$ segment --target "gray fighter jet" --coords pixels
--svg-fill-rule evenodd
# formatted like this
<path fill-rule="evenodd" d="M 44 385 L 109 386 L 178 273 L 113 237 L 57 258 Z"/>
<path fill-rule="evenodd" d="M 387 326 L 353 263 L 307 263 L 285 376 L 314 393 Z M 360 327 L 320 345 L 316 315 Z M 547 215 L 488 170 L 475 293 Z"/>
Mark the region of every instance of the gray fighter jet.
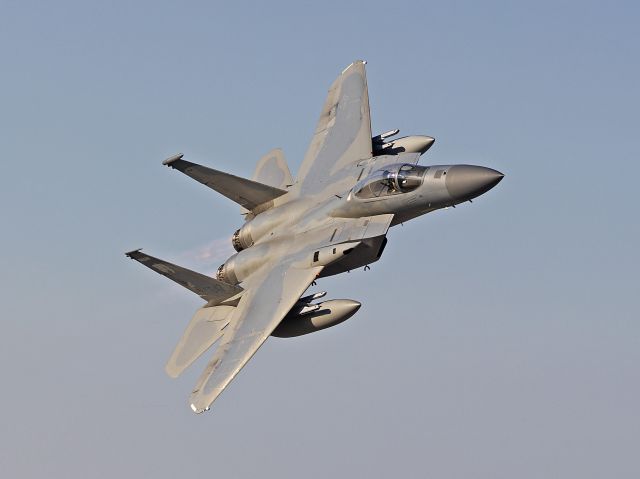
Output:
<path fill-rule="evenodd" d="M 237 252 L 221 265 L 213 278 L 155 258 L 137 250 L 125 254 L 197 294 L 207 303 L 196 312 L 166 366 L 167 373 L 175 378 L 220 339 L 219 345 L 191 394 L 190 407 L 196 413 L 205 412 L 269 336 L 288 337 L 300 336 L 339 324 L 355 314 L 361 305 L 357 301 L 342 299 L 318 301 L 326 292 L 301 296 L 319 278 L 366 267 L 382 257 L 388 228 L 436 210 L 469 201 L 493 188 L 503 177 L 502 173 L 486 167 L 465 165 L 417 165 L 419 158 L 432 146 L 434 139 L 427 136 L 396 137 L 398 129 L 372 137 L 368 93 L 364 61 L 356 61 L 345 69 L 331 86 L 313 137 L 296 179 L 292 177 L 280 149 L 274 150 L 261 159 L 251 180 L 186 161 L 181 154 L 165 160 L 164 164 L 185 174 L 241 205 L 245 219 L 244 225 L 234 233 L 231 240 Z"/>

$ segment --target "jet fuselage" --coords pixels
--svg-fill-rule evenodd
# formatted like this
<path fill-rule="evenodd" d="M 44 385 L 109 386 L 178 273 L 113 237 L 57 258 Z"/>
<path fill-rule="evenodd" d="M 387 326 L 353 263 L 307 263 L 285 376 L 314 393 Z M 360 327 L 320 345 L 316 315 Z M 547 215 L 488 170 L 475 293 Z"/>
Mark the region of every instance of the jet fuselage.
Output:
<path fill-rule="evenodd" d="M 240 251 L 228 259 L 218 270 L 218 279 L 234 284 L 238 283 L 258 269 L 266 262 L 272 248 L 285 246 L 289 243 L 294 246 L 298 235 L 318 229 L 329 227 L 336 218 L 363 218 L 390 214 L 394 215 L 392 226 L 412 219 L 427 213 L 471 200 L 497 185 L 503 177 L 502 173 L 486 167 L 469 165 L 442 165 L 422 166 L 398 163 L 371 172 L 343 195 L 336 195 L 324 201 L 315 202 L 314 198 L 300 197 L 274 207 L 257 215 L 234 234 L 234 247 L 240 241 Z M 386 240 L 384 236 L 369 238 L 356 247 L 354 251 L 337 262 L 326 267 L 321 276 L 333 275 L 373 263 L 380 258 Z"/>

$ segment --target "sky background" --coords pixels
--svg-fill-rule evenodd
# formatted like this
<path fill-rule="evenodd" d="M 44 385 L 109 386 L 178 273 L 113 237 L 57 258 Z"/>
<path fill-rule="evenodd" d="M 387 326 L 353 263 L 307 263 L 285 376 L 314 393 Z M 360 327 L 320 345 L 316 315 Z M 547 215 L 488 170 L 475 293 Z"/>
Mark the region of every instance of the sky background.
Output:
<path fill-rule="evenodd" d="M 0 0 L 0 278 L 0 377 L 0 476 L 10 478 L 210 477 L 311 478 L 337 477 L 542 478 L 640 478 L 640 267 L 638 210 L 640 78 L 640 8 L 637 2 L 405 2 L 43 2 Z M 295 175 L 309 142 L 328 87 L 341 70 L 355 59 L 366 59 L 374 134 L 398 127 L 403 134 L 427 134 L 437 139 L 421 164 L 471 163 L 492 167 L 506 173 L 501 185 L 470 204 L 428 215 L 391 230 L 385 256 L 368 271 L 324 279 L 313 289 L 364 303 L 356 316 L 340 326 L 298 339 L 270 339 L 207 414 L 196 416 L 188 408 L 187 398 L 209 355 L 175 381 L 164 375 L 164 364 L 201 299 L 123 256 L 134 248 L 210 274 L 232 251 L 228 238 L 243 221 L 235 204 L 160 163 L 178 151 L 188 160 L 249 177 L 258 159 L 271 148 L 282 147 Z"/>

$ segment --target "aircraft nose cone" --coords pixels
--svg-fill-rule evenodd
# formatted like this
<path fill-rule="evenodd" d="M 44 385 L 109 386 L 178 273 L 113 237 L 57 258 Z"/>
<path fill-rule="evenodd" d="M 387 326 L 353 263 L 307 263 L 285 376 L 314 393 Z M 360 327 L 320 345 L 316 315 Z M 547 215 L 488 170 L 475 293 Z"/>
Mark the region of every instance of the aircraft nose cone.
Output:
<path fill-rule="evenodd" d="M 489 190 L 499 183 L 504 176 L 501 172 L 486 167 L 467 165 L 456 165 L 449 168 L 446 175 L 445 185 L 450 195 L 457 201 L 465 201 L 481 195 Z"/>

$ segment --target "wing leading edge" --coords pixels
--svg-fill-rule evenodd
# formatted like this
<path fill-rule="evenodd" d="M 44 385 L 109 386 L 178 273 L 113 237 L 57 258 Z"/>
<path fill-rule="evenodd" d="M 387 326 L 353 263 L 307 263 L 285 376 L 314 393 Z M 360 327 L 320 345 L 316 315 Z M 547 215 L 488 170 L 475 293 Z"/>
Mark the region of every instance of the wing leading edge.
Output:
<path fill-rule="evenodd" d="M 248 210 L 252 211 L 259 207 L 264 205 L 287 193 L 287 191 L 265 184 L 243 178 L 227 173 L 183 160 L 181 153 L 164 161 L 164 164 L 179 171 L 225 196 Z"/>
<path fill-rule="evenodd" d="M 346 179 L 344 169 L 372 157 L 372 148 L 369 99 L 364 61 L 355 61 L 339 75 L 330 88 L 312 139 L 298 174 L 296 187 L 298 195 L 316 195 L 331 196 L 335 190 L 345 189 L 341 182 Z"/>
<path fill-rule="evenodd" d="M 244 283 L 245 291 L 237 306 L 229 317 L 229 323 L 224 332 L 224 336 L 213 357 L 200 377 L 190 397 L 191 409 L 197 413 L 205 412 L 265 341 L 320 272 L 322 267 L 305 268 L 290 261 L 282 263 L 268 265 Z"/>

